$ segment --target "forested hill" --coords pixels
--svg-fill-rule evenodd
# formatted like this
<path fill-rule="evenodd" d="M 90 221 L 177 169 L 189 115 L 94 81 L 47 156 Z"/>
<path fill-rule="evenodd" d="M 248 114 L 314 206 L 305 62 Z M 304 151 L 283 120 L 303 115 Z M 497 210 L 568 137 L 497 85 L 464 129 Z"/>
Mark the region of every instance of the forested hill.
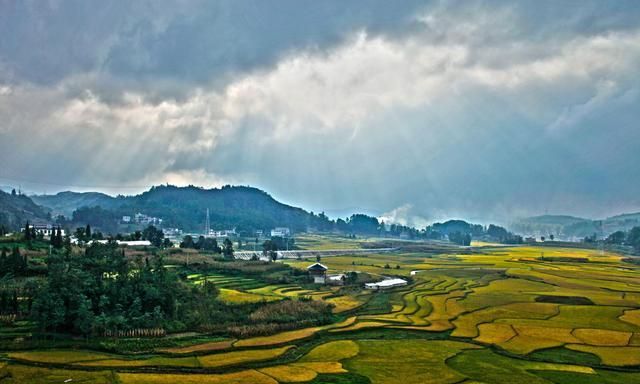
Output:
<path fill-rule="evenodd" d="M 185 229 L 202 229 L 205 223 L 206 209 L 210 210 L 210 220 L 212 227 L 223 228 L 231 228 L 236 227 L 244 229 L 272 228 L 278 226 L 284 226 L 303 231 L 308 225 L 312 225 L 314 217 L 302 209 L 289 206 L 278 202 L 265 192 L 256 188 L 239 186 L 226 186 L 219 189 L 205 189 L 191 186 L 187 187 L 159 186 L 137 196 L 125 198 L 120 208 L 121 211 L 131 213 L 139 211 L 152 216 L 163 218 L 169 226 L 174 226 Z"/>
<path fill-rule="evenodd" d="M 553 234 L 559 238 L 581 238 L 595 234 L 600 237 L 605 237 L 617 231 L 627 231 L 636 226 L 640 226 L 640 213 L 633 213 L 609 217 L 605 219 L 593 220 L 570 216 L 556 215 L 545 215 L 522 219 L 511 224 L 510 228 L 517 233 L 524 235 L 541 235 L 546 236 Z"/>
<path fill-rule="evenodd" d="M 7 193 L 0 190 L 0 227 L 3 227 L 7 230 L 17 230 L 23 226 L 27 220 L 33 222 L 38 220 L 42 221 L 48 219 L 48 214 L 46 209 L 36 204 L 27 196 L 19 194 Z"/>
<path fill-rule="evenodd" d="M 90 225 L 103 223 L 106 215 L 112 216 L 111 220 L 116 221 L 124 215 L 133 215 L 138 212 L 163 219 L 163 224 L 168 227 L 177 227 L 187 231 L 192 230 L 200 231 L 204 227 L 207 209 L 209 209 L 211 228 L 223 229 L 236 228 L 240 230 L 267 229 L 279 226 L 289 227 L 294 230 L 304 230 L 309 226 L 321 227 L 325 220 L 324 216 L 316 216 L 302 209 L 282 204 L 263 191 L 256 188 L 241 186 L 226 186 L 221 188 L 207 189 L 196 187 L 157 186 L 139 195 L 113 197 L 95 193 L 81 193 L 65 192 L 50 196 L 40 196 L 34 197 L 39 203 L 57 212 L 63 212 L 75 222 L 87 221 Z M 72 215 L 68 214 L 84 207 L 101 207 L 101 210 L 95 209 L 96 223 L 91 223 L 92 211 L 83 209 Z"/>
<path fill-rule="evenodd" d="M 30 197 L 35 203 L 51 209 L 53 216 L 62 215 L 67 217 L 71 217 L 74 211 L 80 207 L 90 207 L 99 206 L 103 208 L 114 208 L 118 206 L 119 199 L 99 192 L 88 192 L 84 193 L 78 192 L 65 191 L 54 195 L 34 195 Z"/>

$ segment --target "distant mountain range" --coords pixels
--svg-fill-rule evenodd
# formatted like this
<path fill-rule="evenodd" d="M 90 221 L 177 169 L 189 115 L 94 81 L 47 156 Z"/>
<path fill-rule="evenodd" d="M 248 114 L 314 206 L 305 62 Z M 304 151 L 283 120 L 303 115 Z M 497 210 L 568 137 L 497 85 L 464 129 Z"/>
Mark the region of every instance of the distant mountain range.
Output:
<path fill-rule="evenodd" d="M 36 195 L 30 196 L 35 203 L 51 209 L 53 216 L 62 215 L 67 217 L 71 217 L 74 211 L 81 207 L 92 207 L 99 206 L 106 209 L 117 208 L 120 199 L 98 192 L 88 192 L 82 193 L 76 192 L 66 191 L 51 195 Z"/>
<path fill-rule="evenodd" d="M 581 238 L 595 234 L 599 237 L 603 237 L 617 231 L 627 231 L 636 226 L 640 226 L 640 213 L 636 213 L 622 214 L 599 220 L 595 220 L 563 215 L 545 215 L 526 218 L 518 220 L 510 224 L 509 228 L 516 233 L 526 236 L 548 236 L 552 234 L 559 239 L 570 239 Z"/>
<path fill-rule="evenodd" d="M 19 229 L 22 226 L 28 221 L 32 222 L 39 221 L 45 221 L 49 219 L 48 210 L 36 204 L 27 196 L 18 194 L 14 195 L 0 190 L 0 226 L 3 226 L 8 229 L 13 230 Z"/>
<path fill-rule="evenodd" d="M 200 231 L 204 228 L 206 219 L 206 210 L 209 209 L 211 228 L 234 228 L 250 230 L 257 229 L 268 229 L 280 226 L 300 231 L 310 226 L 322 226 L 325 219 L 301 209 L 278 202 L 267 193 L 256 188 L 241 186 L 226 186 L 221 188 L 207 189 L 196 187 L 157 186 L 139 195 L 114 197 L 100 193 L 92 192 L 81 193 L 75 192 L 62 192 L 55 195 L 45 195 L 31 196 L 34 201 L 51 210 L 53 216 L 63 215 L 78 223 L 83 222 L 104 227 L 109 232 L 115 229 L 105 223 L 104 218 L 106 211 L 113 221 L 118 221 L 124 216 L 132 216 L 138 212 L 146 215 L 161 218 L 165 226 L 179 228 L 189 231 Z M 82 207 L 101 207 L 93 212 L 84 208 L 79 212 L 73 213 Z M 92 216 L 103 215 L 93 221 Z"/>
<path fill-rule="evenodd" d="M 132 229 L 122 226 L 122 217 L 140 213 L 162 219 L 164 227 L 176 227 L 186 231 L 201 232 L 205 226 L 206 212 L 208 208 L 211 229 L 232 229 L 251 231 L 257 229 L 267 230 L 276 227 L 288 227 L 294 231 L 304 231 L 310 228 L 329 231 L 337 228 L 348 231 L 344 226 L 340 227 L 323 215 L 315 215 L 302 209 L 280 203 L 263 190 L 245 186 L 226 186 L 221 188 L 207 189 L 193 186 L 179 187 L 169 185 L 153 187 L 140 195 L 115 197 L 96 192 L 63 192 L 53 195 L 36 195 L 29 197 L 0 191 L 0 224 L 13 230 L 20 228 L 27 221 L 53 221 L 59 215 L 65 216 L 68 227 L 89 224 L 110 233 Z M 558 239 L 578 239 L 595 233 L 602 237 L 619 230 L 626 231 L 635 226 L 640 226 L 640 212 L 615 216 L 600 220 L 595 220 L 563 215 L 544 215 L 517 220 L 508 226 L 509 231 L 525 236 L 547 236 L 552 234 Z"/>

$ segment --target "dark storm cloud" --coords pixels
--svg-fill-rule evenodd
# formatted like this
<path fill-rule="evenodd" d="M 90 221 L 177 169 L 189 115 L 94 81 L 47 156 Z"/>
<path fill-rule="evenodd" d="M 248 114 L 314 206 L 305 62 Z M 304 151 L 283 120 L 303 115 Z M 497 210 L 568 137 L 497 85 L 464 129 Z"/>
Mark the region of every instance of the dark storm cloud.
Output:
<path fill-rule="evenodd" d="M 138 82 L 162 78 L 191 82 L 210 81 L 216 77 L 257 67 L 268 67 L 284 54 L 301 48 L 313 47 L 321 50 L 338 43 L 349 33 L 363 28 L 375 34 L 401 32 L 413 22 L 412 17 L 425 3 L 416 1 L 408 1 L 398 4 L 380 0 L 369 2 L 365 5 L 355 2 L 331 1 L 316 2 L 291 0 L 271 2 L 263 1 L 124 1 L 94 2 L 70 1 L 5 1 L 0 8 L 0 56 L 11 80 L 46 84 L 54 83 L 79 72 L 99 71 Z"/>
<path fill-rule="evenodd" d="M 304 2 L 298 1 L 166 2 L 50 2 L 5 2 L 0 5 L 0 159 L 3 181 L 27 180 L 40 190 L 92 185 L 107 191 L 132 192 L 154 183 L 216 185 L 227 182 L 258 185 L 284 200 L 319 211 L 340 212 L 356 208 L 414 225 L 453 216 L 485 220 L 548 212 L 598 216 L 640 208 L 640 169 L 635 165 L 640 141 L 637 122 L 640 117 L 640 6 L 635 2 L 566 1 L 530 2 Z"/>

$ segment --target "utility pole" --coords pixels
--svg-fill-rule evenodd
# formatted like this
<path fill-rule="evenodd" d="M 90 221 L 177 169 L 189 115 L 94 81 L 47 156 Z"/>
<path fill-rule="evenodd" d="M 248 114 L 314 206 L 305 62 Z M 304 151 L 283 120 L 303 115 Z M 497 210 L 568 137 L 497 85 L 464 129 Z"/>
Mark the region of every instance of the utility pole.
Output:
<path fill-rule="evenodd" d="M 206 214 L 205 231 L 205 236 L 209 236 L 210 232 L 210 221 L 209 212 L 209 208 L 207 208 L 206 210 Z"/>

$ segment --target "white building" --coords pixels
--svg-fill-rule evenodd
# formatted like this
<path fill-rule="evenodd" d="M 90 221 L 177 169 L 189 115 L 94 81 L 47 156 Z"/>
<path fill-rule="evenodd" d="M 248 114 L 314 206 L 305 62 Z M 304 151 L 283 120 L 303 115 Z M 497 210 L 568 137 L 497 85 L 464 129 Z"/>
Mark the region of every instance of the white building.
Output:
<path fill-rule="evenodd" d="M 214 230 L 210 230 L 209 232 L 209 236 L 217 238 L 222 238 L 233 237 L 237 236 L 237 234 L 234 227 L 234 229 L 228 230 L 218 230 L 220 231 Z"/>
<path fill-rule="evenodd" d="M 117 245 L 136 247 L 134 246 L 151 246 L 151 242 L 147 240 L 128 241 L 124 241 L 116 240 Z M 97 243 L 102 244 L 106 244 L 110 241 L 108 240 L 93 240 L 87 243 L 90 244 Z"/>
<path fill-rule="evenodd" d="M 183 231 L 177 228 L 163 228 L 162 230 L 165 237 L 168 238 L 176 238 L 181 236 L 183 232 Z"/>
<path fill-rule="evenodd" d="M 346 275 L 344 274 L 336 274 L 334 275 L 328 275 L 326 279 L 326 283 L 332 285 L 344 285 L 346 279 Z"/>
<path fill-rule="evenodd" d="M 140 213 L 136 213 L 134 216 L 134 221 L 139 224 L 148 225 L 161 225 L 162 223 L 162 219 L 155 217 L 149 216 L 145 214 Z"/>
<path fill-rule="evenodd" d="M 402 279 L 396 278 L 394 279 L 388 279 L 375 283 L 366 283 L 365 286 L 366 289 L 375 290 L 381 290 L 388 289 L 401 286 L 405 286 L 409 283 Z"/>
<path fill-rule="evenodd" d="M 126 216 L 122 216 L 122 222 L 125 223 L 130 223 L 131 221 L 131 216 L 125 215 Z"/>
<path fill-rule="evenodd" d="M 28 229 L 35 229 L 36 234 L 44 236 L 51 236 L 53 233 L 58 227 L 54 225 L 50 224 L 30 224 Z M 62 236 L 65 236 L 65 230 L 61 228 L 61 232 Z"/>
<path fill-rule="evenodd" d="M 290 229 L 286 227 L 278 227 L 271 230 L 271 237 L 286 237 L 290 236 Z"/>

